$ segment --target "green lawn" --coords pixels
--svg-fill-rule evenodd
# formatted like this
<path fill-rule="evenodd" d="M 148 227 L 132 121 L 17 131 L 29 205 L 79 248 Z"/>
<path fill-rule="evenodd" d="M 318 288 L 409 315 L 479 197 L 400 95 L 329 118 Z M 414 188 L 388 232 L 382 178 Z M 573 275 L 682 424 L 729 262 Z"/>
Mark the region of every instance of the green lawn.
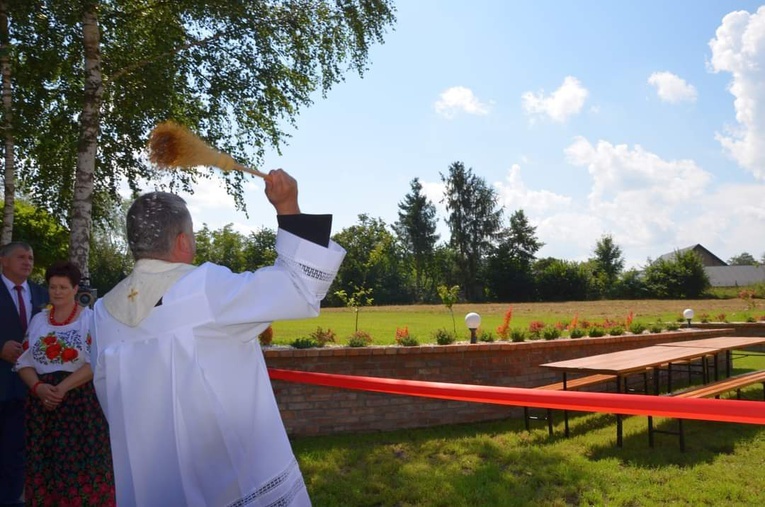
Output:
<path fill-rule="evenodd" d="M 523 421 L 516 419 L 486 423 L 360 435 L 340 435 L 296 439 L 293 444 L 315 506 L 498 506 L 569 506 L 588 505 L 621 506 L 683 505 L 694 506 L 765 506 L 765 489 L 761 485 L 765 471 L 765 427 L 750 425 L 696 421 L 686 421 L 686 452 L 680 452 L 677 437 L 658 434 L 654 450 L 648 447 L 646 417 L 625 417 L 624 447 L 615 447 L 615 418 L 607 414 L 578 414 L 571 417 L 572 438 L 563 437 L 562 418 L 558 417 L 554 436 L 549 438 L 545 425 L 539 423 L 528 433 L 523 428 Z M 765 368 L 764 356 L 736 358 L 734 365 L 738 372 Z M 762 385 L 744 392 L 746 398 L 762 400 Z M 675 421 L 658 419 L 657 425 L 669 427 Z"/>

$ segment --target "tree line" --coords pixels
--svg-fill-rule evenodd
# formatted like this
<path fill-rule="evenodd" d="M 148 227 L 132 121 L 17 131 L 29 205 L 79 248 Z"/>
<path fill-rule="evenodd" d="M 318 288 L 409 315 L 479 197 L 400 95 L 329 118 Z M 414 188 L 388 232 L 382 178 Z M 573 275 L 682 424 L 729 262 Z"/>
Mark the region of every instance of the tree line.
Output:
<path fill-rule="evenodd" d="M 648 260 L 642 269 L 624 269 L 625 260 L 621 249 L 609 234 L 604 235 L 594 244 L 591 257 L 585 261 L 536 257 L 543 244 L 522 208 L 508 213 L 501 207 L 495 190 L 461 162 L 453 162 L 442 176 L 450 237 L 443 240 L 437 233 L 436 205 L 424 194 L 419 178 L 411 180 L 409 190 L 398 204 L 398 218 L 392 225 L 362 212 L 356 223 L 337 232 L 332 237 L 349 252 L 325 301 L 329 306 L 442 303 L 444 294 L 452 294 L 461 301 L 480 302 L 566 301 L 576 300 L 662 298 L 698 298 L 710 287 L 700 256 L 692 251 L 677 252 L 668 259 Z M 195 263 L 214 262 L 239 272 L 272 265 L 276 257 L 274 230 L 263 228 L 245 235 L 234 230 L 231 224 L 214 231 L 205 224 L 196 232 L 197 252 Z M 94 228 L 90 248 L 91 283 L 102 295 L 130 271 L 131 265 L 124 236 L 124 216 L 127 203 L 107 209 L 108 220 Z M 23 201 L 16 203 L 17 228 L 20 234 L 34 245 L 40 271 L 48 262 L 66 255 L 67 230 L 50 214 Z M 730 259 L 729 264 L 759 264 L 750 253 L 745 252 Z"/>

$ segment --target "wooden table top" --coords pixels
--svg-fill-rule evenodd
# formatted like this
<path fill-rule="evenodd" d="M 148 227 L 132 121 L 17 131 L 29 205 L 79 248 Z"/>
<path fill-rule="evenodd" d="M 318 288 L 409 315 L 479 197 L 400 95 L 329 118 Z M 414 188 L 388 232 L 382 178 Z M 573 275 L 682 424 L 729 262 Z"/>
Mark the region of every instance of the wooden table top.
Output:
<path fill-rule="evenodd" d="M 719 348 L 696 346 L 673 346 L 657 345 L 637 349 L 633 349 L 543 364 L 539 366 L 561 371 L 591 373 L 608 373 L 618 375 L 622 375 L 639 371 L 671 362 L 701 357 L 719 352 Z"/>
<path fill-rule="evenodd" d="M 660 346 L 683 347 L 691 346 L 694 347 L 705 347 L 714 348 L 722 351 L 737 348 L 761 344 L 765 344 L 765 337 L 743 337 L 731 336 L 729 337 L 717 337 L 658 344 Z"/>

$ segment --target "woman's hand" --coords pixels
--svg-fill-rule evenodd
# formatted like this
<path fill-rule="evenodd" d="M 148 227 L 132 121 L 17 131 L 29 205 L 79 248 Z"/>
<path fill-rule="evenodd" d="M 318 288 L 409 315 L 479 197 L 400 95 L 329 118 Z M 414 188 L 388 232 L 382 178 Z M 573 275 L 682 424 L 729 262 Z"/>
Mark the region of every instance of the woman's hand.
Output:
<path fill-rule="evenodd" d="M 58 387 L 46 383 L 38 385 L 36 389 L 36 393 L 43 403 L 44 407 L 48 410 L 55 410 L 63 400 L 66 393 L 61 391 Z"/>

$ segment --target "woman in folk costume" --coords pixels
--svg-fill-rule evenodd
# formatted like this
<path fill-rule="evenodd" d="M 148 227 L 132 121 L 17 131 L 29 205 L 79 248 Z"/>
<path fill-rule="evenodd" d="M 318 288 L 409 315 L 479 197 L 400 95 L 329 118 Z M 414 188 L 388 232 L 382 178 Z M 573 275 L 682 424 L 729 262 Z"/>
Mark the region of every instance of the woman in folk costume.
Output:
<path fill-rule="evenodd" d="M 77 505 L 106 506 L 115 504 L 113 475 L 107 424 L 97 400 L 92 382 L 93 374 L 90 363 L 90 328 L 92 311 L 75 303 L 81 274 L 77 266 L 70 262 L 57 262 L 47 269 L 45 277 L 48 287 L 50 302 L 49 308 L 39 313 L 31 320 L 22 346 L 25 350 L 14 365 L 20 377 L 30 388 L 31 396 L 27 397 L 26 416 L 26 445 L 27 457 L 25 487 L 25 505 Z"/>
<path fill-rule="evenodd" d="M 117 500 L 119 506 L 305 506 L 311 503 L 279 413 L 257 337 L 275 320 L 304 318 L 318 315 L 320 306 L 346 252 L 330 239 L 331 215 L 301 215 L 297 199 L 297 182 L 283 170 L 275 170 L 267 175 L 265 193 L 276 210 L 279 227 L 276 240 L 277 259 L 274 265 L 238 275 L 216 264 L 190 265 L 196 253 L 192 220 L 182 198 L 161 191 L 140 196 L 129 208 L 127 220 L 128 242 L 136 262 L 133 272 L 95 305 L 93 355 L 97 395 L 109 422 L 114 460 Z"/>

